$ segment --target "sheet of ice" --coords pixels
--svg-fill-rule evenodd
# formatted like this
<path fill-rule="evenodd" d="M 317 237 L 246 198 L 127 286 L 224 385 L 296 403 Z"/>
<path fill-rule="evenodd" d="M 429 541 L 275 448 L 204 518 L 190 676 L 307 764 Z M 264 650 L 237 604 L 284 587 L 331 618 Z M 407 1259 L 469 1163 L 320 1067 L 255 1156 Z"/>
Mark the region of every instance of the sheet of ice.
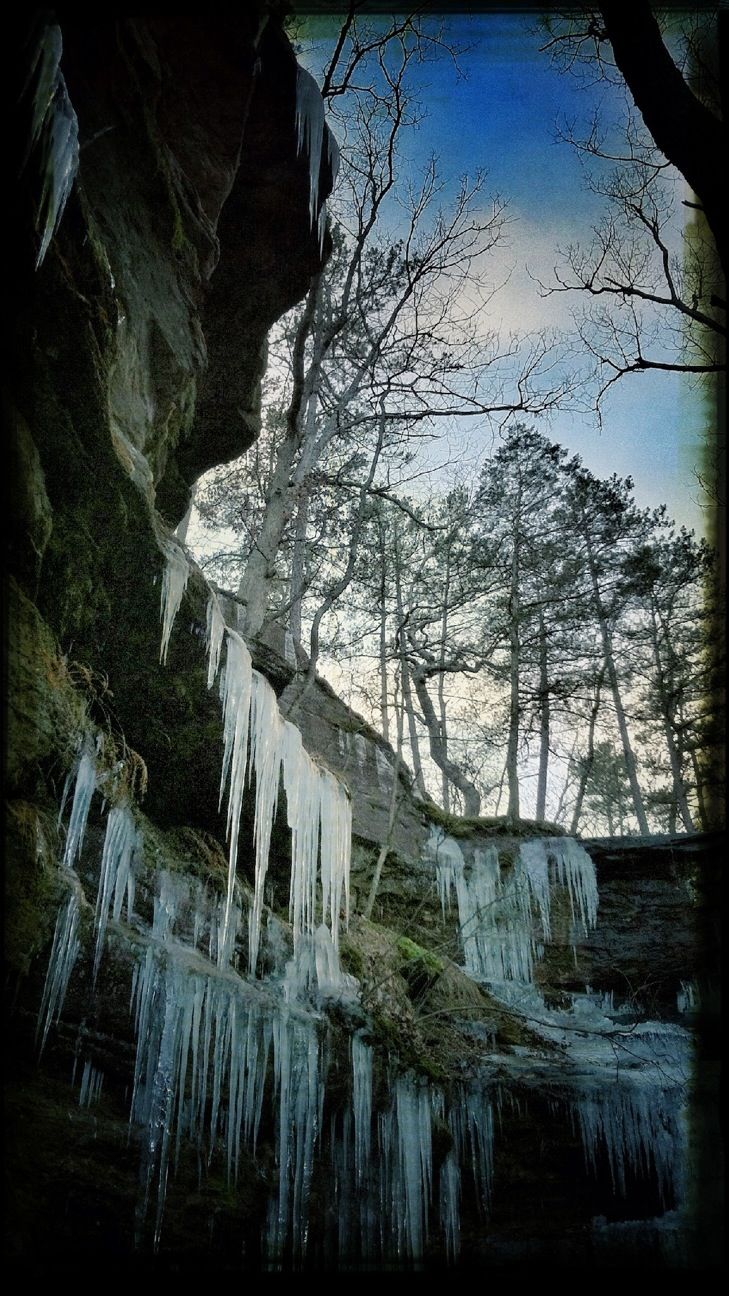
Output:
<path fill-rule="evenodd" d="M 162 623 L 160 650 L 160 663 L 166 663 L 170 639 L 175 620 L 189 579 L 190 569 L 187 557 L 183 549 L 172 536 L 163 536 L 158 540 L 165 557 L 165 566 L 162 579 L 160 616 Z"/>

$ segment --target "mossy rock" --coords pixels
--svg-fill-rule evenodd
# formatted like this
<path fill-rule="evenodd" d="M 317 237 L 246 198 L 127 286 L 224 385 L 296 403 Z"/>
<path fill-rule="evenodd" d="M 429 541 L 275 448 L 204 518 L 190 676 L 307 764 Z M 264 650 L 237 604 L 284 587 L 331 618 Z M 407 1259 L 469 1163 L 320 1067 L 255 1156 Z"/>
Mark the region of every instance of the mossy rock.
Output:
<path fill-rule="evenodd" d="M 8 803 L 6 816 L 5 931 L 5 958 L 9 969 L 21 974 L 28 972 L 34 958 L 50 940 L 63 891 L 56 862 L 58 843 L 57 828 L 51 815 L 28 802 L 18 800 Z"/>
<path fill-rule="evenodd" d="M 492 816 L 468 818 L 451 815 L 431 801 L 422 801 L 421 808 L 426 817 L 430 822 L 443 828 L 447 835 L 456 838 L 465 838 L 477 834 L 490 837 L 508 837 L 522 839 L 544 836 L 566 836 L 565 828 L 557 824 L 520 819 L 513 820 L 505 816 Z"/>

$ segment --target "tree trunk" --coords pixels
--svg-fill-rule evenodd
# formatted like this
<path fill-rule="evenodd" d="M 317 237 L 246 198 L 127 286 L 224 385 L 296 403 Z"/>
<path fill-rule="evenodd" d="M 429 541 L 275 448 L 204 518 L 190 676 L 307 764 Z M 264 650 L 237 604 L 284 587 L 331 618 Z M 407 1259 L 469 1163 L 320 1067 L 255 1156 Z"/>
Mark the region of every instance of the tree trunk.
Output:
<path fill-rule="evenodd" d="M 699 763 L 696 751 L 692 748 L 690 752 L 691 763 L 694 774 L 695 787 L 699 811 L 699 817 L 702 829 L 705 833 L 711 830 L 711 820 L 704 792 L 704 782 Z"/>
<path fill-rule="evenodd" d="M 641 835 L 649 836 L 649 827 L 637 774 L 637 767 L 630 739 L 625 712 L 620 691 L 610 629 L 600 593 L 598 574 L 592 544 L 583 513 L 583 531 L 593 591 L 595 609 L 598 620 L 603 650 L 605 668 L 612 695 L 635 813 Z"/>
<path fill-rule="evenodd" d="M 509 793 L 507 812 L 507 821 L 512 824 L 520 818 L 518 758 L 520 707 L 519 680 L 520 652 L 519 617 L 520 610 L 519 589 L 520 565 L 519 514 L 521 502 L 520 491 L 517 506 L 517 522 L 513 538 L 509 603 L 510 692 L 509 703 L 509 725 L 506 762 Z"/>
<path fill-rule="evenodd" d="M 275 565 L 284 532 L 291 514 L 293 466 L 303 440 L 314 431 L 316 419 L 316 401 L 311 390 L 315 365 L 311 366 L 308 377 L 305 370 L 305 348 L 314 322 L 321 278 L 317 275 L 312 282 L 295 338 L 292 356 L 292 394 L 286 417 L 286 434 L 278 449 L 274 471 L 268 493 L 261 528 L 255 539 L 238 592 L 239 597 L 245 605 L 244 634 L 252 638 L 259 632 L 265 619 L 270 589 L 275 573 Z"/>
<path fill-rule="evenodd" d="M 395 522 L 394 537 L 394 569 L 397 621 L 400 629 L 400 655 L 401 685 L 404 711 L 407 719 L 413 766 L 413 775 L 415 787 L 423 798 L 427 796 L 422 769 L 422 765 L 412 696 L 410 672 L 408 667 L 403 628 L 405 620 L 401 578 L 401 561 L 398 525 Z"/>
<path fill-rule="evenodd" d="M 443 602 L 443 610 L 441 622 L 440 655 L 440 662 L 442 668 L 445 664 L 448 627 L 448 615 L 450 588 L 451 564 L 451 551 L 449 545 L 446 550 L 446 565 L 444 579 Z M 438 677 L 438 698 L 440 727 L 443 750 L 447 758 L 448 748 L 446 703 L 444 690 L 445 671 L 442 669 Z M 447 774 L 442 769 L 442 798 L 443 808 L 446 813 L 450 813 L 450 784 Z"/>
<path fill-rule="evenodd" d="M 588 730 L 588 741 L 586 755 L 582 765 L 577 797 L 570 827 L 570 835 L 576 834 L 581 816 L 585 793 L 590 774 L 594 761 L 595 743 L 594 745 L 596 723 L 599 710 L 602 684 L 604 679 L 605 669 L 604 664 L 599 672 L 596 680 L 595 695 L 591 709 Z"/>
<path fill-rule="evenodd" d="M 402 702 L 399 707 L 395 704 L 397 735 L 396 758 L 393 768 L 393 781 L 388 818 L 388 825 L 386 837 L 380 848 L 367 900 L 363 912 L 365 919 L 371 919 L 384 865 L 390 849 L 394 827 L 396 821 L 398 805 L 399 775 L 402 762 L 403 732 L 403 708 Z"/>
<path fill-rule="evenodd" d="M 388 742 L 390 729 L 388 685 L 387 622 L 387 558 L 384 531 L 379 510 L 377 516 L 380 573 L 379 606 L 380 621 L 379 628 L 379 655 L 381 732 Z"/>
<path fill-rule="evenodd" d="M 633 0 L 633 4 L 604 3 L 600 7 L 616 63 L 658 148 L 683 176 L 696 194 L 716 243 L 723 270 L 727 274 L 727 207 L 720 158 L 726 154 L 726 129 L 720 119 L 696 97 L 666 49 L 658 25 L 647 0 Z"/>
<path fill-rule="evenodd" d="M 307 529 L 310 493 L 308 484 L 302 487 L 299 492 L 295 526 L 291 571 L 289 628 L 296 647 L 302 647 L 302 609 L 307 551 Z"/>
<path fill-rule="evenodd" d="M 440 770 L 461 793 L 464 801 L 464 818 L 477 818 L 480 813 L 480 795 L 476 787 L 448 756 L 445 750 L 436 711 L 427 689 L 424 672 L 415 670 L 412 677 L 419 703 L 429 736 L 430 755 Z"/>
<path fill-rule="evenodd" d="M 673 796 L 675 805 L 673 816 L 675 821 L 676 810 L 680 815 L 687 833 L 695 832 L 695 828 L 688 803 L 679 754 L 676 746 L 669 695 L 661 657 L 655 606 L 651 599 L 651 636 L 661 717 L 669 760 L 673 787 Z"/>
<path fill-rule="evenodd" d="M 245 605 L 245 615 L 243 633 L 248 637 L 254 637 L 259 633 L 265 618 L 271 586 L 275 573 L 275 565 L 284 532 L 290 517 L 291 500 L 290 479 L 295 451 L 294 443 L 287 437 L 280 447 L 261 525 L 239 586 L 238 596 Z"/>
<path fill-rule="evenodd" d="M 548 673 L 547 638 L 543 612 L 540 608 L 539 619 L 539 661 L 540 679 L 539 684 L 540 706 L 540 743 L 536 809 L 536 818 L 538 822 L 544 822 L 546 815 L 546 803 L 550 734 L 550 699 Z"/>

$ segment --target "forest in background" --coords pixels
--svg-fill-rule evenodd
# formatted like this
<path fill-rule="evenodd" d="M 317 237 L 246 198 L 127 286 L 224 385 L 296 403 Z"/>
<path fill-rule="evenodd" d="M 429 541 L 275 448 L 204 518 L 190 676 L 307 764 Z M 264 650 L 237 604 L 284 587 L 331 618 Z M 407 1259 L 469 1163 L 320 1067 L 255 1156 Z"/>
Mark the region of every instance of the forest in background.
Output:
<path fill-rule="evenodd" d="M 707 203 L 684 200 L 686 172 L 658 151 L 638 89 L 625 71 L 634 100 L 617 127 L 595 119 L 581 137 L 573 125 L 567 142 L 589 161 L 588 181 L 605 208 L 583 244 L 568 247 L 542 295 L 576 295 L 573 330 L 504 331 L 494 324 L 501 250 L 511 220 L 506 200 L 490 193 L 483 171 L 454 179 L 433 156 L 424 167 L 410 165 L 407 140 L 425 118 L 415 73 L 425 64 L 460 57 L 444 23 L 405 16 L 374 21 L 349 14 L 332 40 L 315 46 L 328 122 L 340 144 L 339 176 L 328 206 L 331 255 L 304 302 L 275 329 L 270 342 L 261 438 L 243 460 L 215 470 L 196 487 L 194 532 L 182 524 L 208 575 L 241 598 L 249 636 L 273 621 L 285 627 L 300 671 L 283 704 L 293 720 L 318 668 L 393 745 L 419 790 L 451 813 L 558 822 L 574 832 L 620 834 L 706 830 L 716 825 L 721 785 L 721 574 L 715 547 L 672 522 L 665 509 L 641 508 L 629 477 L 599 477 L 560 443 L 559 412 L 581 407 L 603 420 L 611 386 L 647 369 L 685 372 L 708 384 L 724 369 L 721 269 Z M 590 76 L 624 88 L 618 18 L 607 5 L 601 15 L 544 23 L 542 50 L 560 75 Z M 663 34 L 683 60 L 683 84 L 706 114 L 715 109 L 710 24 L 699 12 Z M 318 160 L 324 119 L 315 117 L 311 78 L 299 74 L 299 147 Z M 463 428 L 475 455 L 453 453 L 452 428 Z M 714 505 L 718 483 L 696 476 Z M 311 172 L 312 212 L 316 210 L 317 160 Z"/>

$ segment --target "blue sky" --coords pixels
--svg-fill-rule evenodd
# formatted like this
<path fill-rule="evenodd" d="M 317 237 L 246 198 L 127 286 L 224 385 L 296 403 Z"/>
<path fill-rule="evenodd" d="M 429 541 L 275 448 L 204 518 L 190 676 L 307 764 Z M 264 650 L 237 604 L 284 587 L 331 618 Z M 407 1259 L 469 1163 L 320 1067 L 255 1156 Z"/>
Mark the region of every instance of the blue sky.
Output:
<path fill-rule="evenodd" d="M 507 200 L 511 222 L 503 267 L 512 273 L 508 285 L 491 304 L 492 324 L 506 328 L 567 327 L 573 293 L 542 299 L 529 273 L 548 280 L 560 244 L 589 239 L 591 225 L 599 218 L 604 203 L 587 188 L 579 156 L 570 146 L 556 139 L 557 126 L 566 118 L 585 124 L 597 106 L 606 119 L 615 119 L 622 109 L 622 94 L 604 83 L 586 87 L 573 76 L 557 74 L 539 48 L 545 37 L 535 31 L 536 14 L 492 14 L 471 16 L 454 15 L 448 20 L 450 37 L 473 48 L 459 58 L 464 77 L 458 78 L 449 59 L 429 63 L 418 69 L 417 90 L 427 107 L 427 119 L 409 135 L 408 157 L 417 168 L 436 152 L 443 171 L 454 179 L 481 166 L 488 171 L 488 190 Z M 624 378 L 613 388 L 604 405 L 602 429 L 592 415 L 556 414 L 542 430 L 578 454 L 597 475 L 632 475 L 638 504 L 653 507 L 665 502 L 677 522 L 702 531 L 701 492 L 694 472 L 699 461 L 703 412 L 700 399 L 680 375 L 648 373 Z M 311 49 L 304 57 L 316 73 L 317 53 Z M 322 50 L 328 43 L 323 26 L 316 32 Z"/>

